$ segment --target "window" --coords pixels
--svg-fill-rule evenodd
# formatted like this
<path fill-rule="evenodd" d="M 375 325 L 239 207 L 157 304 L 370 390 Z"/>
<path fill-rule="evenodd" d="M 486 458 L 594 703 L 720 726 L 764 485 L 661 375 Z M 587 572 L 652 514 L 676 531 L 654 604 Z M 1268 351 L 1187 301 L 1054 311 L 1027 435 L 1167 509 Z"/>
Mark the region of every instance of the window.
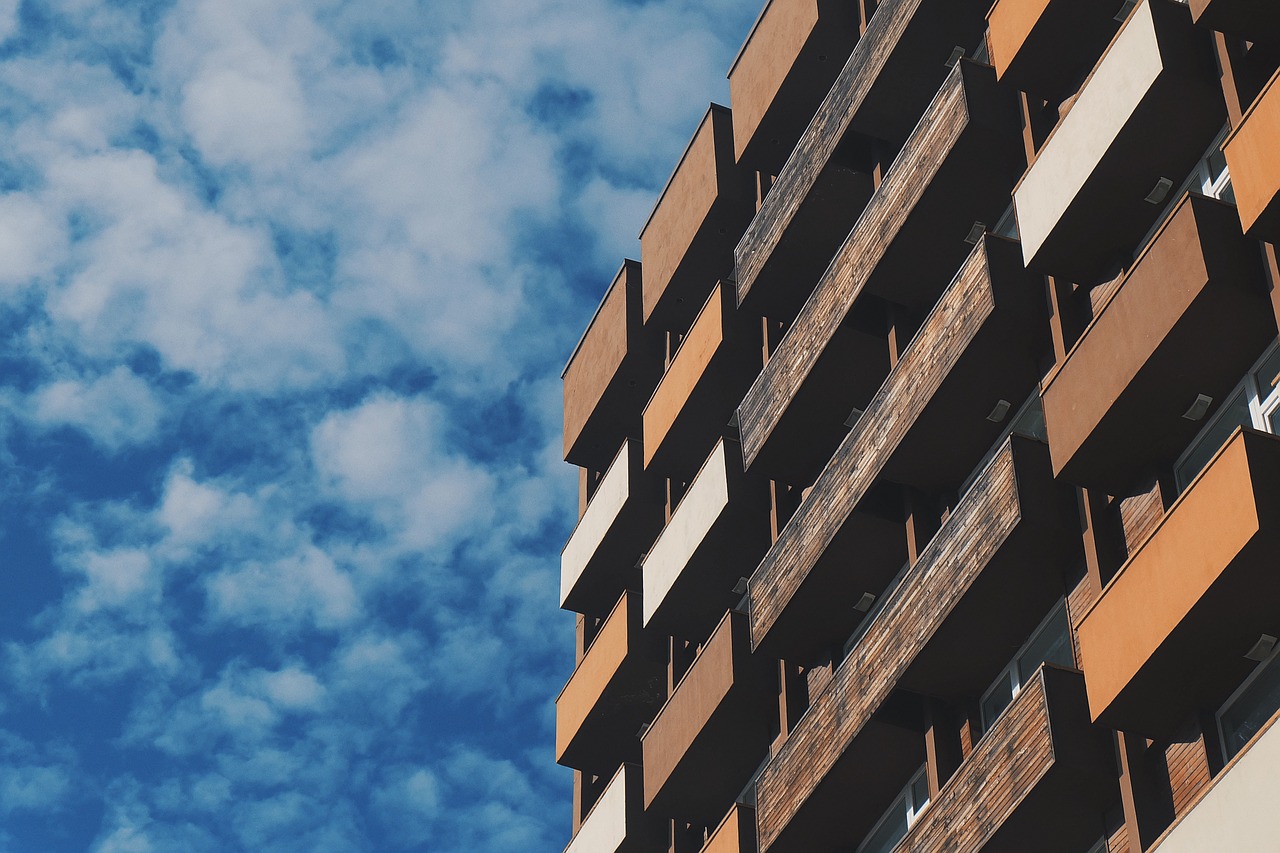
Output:
<path fill-rule="evenodd" d="M 1218 410 L 1192 441 L 1174 465 L 1175 479 L 1179 493 L 1185 489 L 1223 445 L 1228 436 L 1239 426 L 1249 427 L 1274 434 L 1280 432 L 1280 389 L 1276 386 L 1280 378 L 1280 345 L 1272 344 L 1220 406 Z"/>
<path fill-rule="evenodd" d="M 1042 663 L 1048 662 L 1070 667 L 1075 667 L 1065 600 L 1056 606 L 1039 626 L 1028 641 L 983 696 L 980 704 L 981 718 L 984 733 L 989 730 L 997 718 L 1006 709 Z"/>
<path fill-rule="evenodd" d="M 889 853 L 906 835 L 910 828 L 929 804 L 929 792 L 925 765 L 921 767 L 898 796 L 867 837 L 857 849 L 857 853 Z"/>
<path fill-rule="evenodd" d="M 1228 761 L 1245 746 L 1280 707 L 1280 648 L 1266 660 L 1262 662 L 1227 701 L 1217 715 L 1224 758 Z"/>

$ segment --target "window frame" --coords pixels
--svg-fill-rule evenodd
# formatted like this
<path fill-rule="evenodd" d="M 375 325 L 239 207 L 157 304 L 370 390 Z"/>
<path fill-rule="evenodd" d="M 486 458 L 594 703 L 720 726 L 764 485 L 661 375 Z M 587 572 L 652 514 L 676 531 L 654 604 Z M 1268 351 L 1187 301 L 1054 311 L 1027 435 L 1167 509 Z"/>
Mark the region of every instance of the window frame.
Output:
<path fill-rule="evenodd" d="M 1229 753 L 1226 733 L 1223 727 L 1223 717 L 1262 675 L 1274 666 L 1280 666 L 1280 643 L 1276 647 L 1263 661 L 1258 662 L 1250 673 L 1222 704 L 1216 712 L 1215 717 L 1220 750 L 1223 756 L 1224 762 L 1230 762 L 1238 753 Z"/>
<path fill-rule="evenodd" d="M 980 698 L 979 703 L 979 716 L 984 737 L 994 724 L 1013 703 L 1025 685 L 1020 672 L 1020 665 L 1025 654 L 1055 619 L 1060 616 L 1066 619 L 1068 645 L 1074 661 L 1075 647 L 1065 596 L 1055 604 L 1032 632 Z M 985 706 L 988 698 L 999 688 L 1011 683 L 1011 694 L 1009 702 L 989 720 L 985 718 Z"/>
<path fill-rule="evenodd" d="M 906 828 L 908 833 L 922 814 L 927 810 L 932 801 L 927 782 L 927 763 L 920 766 L 903 788 L 897 794 L 889 806 L 866 834 L 855 850 L 855 853 L 865 853 L 874 837 L 891 818 L 898 813 L 897 808 L 902 804 L 906 809 Z M 924 789 L 925 795 L 923 802 L 917 805 L 914 801 L 914 789 L 923 777 L 926 782 Z"/>

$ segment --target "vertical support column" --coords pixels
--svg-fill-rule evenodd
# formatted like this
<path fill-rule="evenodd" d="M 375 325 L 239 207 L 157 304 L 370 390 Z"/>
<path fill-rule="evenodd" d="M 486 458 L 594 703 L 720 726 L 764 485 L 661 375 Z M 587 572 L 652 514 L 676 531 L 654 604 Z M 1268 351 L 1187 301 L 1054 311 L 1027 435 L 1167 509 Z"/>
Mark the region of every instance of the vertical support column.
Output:
<path fill-rule="evenodd" d="M 1280 325 L 1280 259 L 1277 255 L 1277 249 L 1275 245 L 1268 243 L 1261 244 L 1264 260 L 1264 269 L 1268 282 L 1273 312 L 1277 320 L 1277 324 Z"/>
<path fill-rule="evenodd" d="M 806 679 L 800 666 L 783 661 L 778 661 L 779 703 L 779 733 L 775 746 L 784 741 L 807 708 L 809 700 Z"/>
<path fill-rule="evenodd" d="M 903 504 L 908 560 L 911 565 L 916 565 L 920 555 L 941 526 L 941 512 L 937 501 L 920 490 L 908 486 L 903 488 Z"/>
<path fill-rule="evenodd" d="M 1069 282 L 1051 276 L 1046 277 L 1047 295 L 1050 312 L 1050 327 L 1055 363 L 1061 365 L 1089 322 L 1091 312 L 1084 309 L 1085 299 L 1079 289 Z"/>
<path fill-rule="evenodd" d="M 1138 853 L 1146 850 L 1174 820 L 1173 802 L 1166 772 L 1160 772 L 1163 756 L 1148 748 L 1146 738 L 1117 731 L 1116 737 L 1122 804 L 1131 850 Z"/>
<path fill-rule="evenodd" d="M 674 637 L 668 637 L 667 696 L 671 696 L 680 680 L 688 670 L 697 654 L 697 648 L 693 643 Z"/>
<path fill-rule="evenodd" d="M 1122 536 L 1114 508 L 1107 496 L 1094 490 L 1079 489 L 1077 493 L 1080 507 L 1080 519 L 1087 571 L 1095 590 L 1100 592 L 1124 563 L 1124 550 Z"/>
<path fill-rule="evenodd" d="M 926 771 L 931 801 L 936 799 L 941 788 L 959 768 L 965 757 L 965 751 L 962 746 L 961 727 L 953 710 L 936 699 L 926 698 L 925 703 L 925 721 Z"/>
<path fill-rule="evenodd" d="M 1242 100 L 1242 95 L 1239 76 L 1240 63 L 1245 51 L 1245 45 L 1240 40 L 1215 31 L 1213 38 L 1221 85 L 1227 109 L 1230 126 L 1233 130 L 1238 127 L 1252 99 L 1248 94 L 1243 95 L 1248 100 Z"/>

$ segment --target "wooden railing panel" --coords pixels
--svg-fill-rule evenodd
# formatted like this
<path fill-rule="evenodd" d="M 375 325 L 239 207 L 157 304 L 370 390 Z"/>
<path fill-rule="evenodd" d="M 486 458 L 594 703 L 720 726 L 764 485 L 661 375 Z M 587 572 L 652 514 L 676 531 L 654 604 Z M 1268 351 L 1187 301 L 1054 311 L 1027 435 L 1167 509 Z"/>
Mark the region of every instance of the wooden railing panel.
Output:
<path fill-rule="evenodd" d="M 981 244 L 969 257 L 863 415 L 847 435 L 805 499 L 750 579 L 752 642 L 758 646 L 847 519 L 872 486 L 884 464 L 898 446 L 995 307 L 985 246 Z"/>
<path fill-rule="evenodd" d="M 1013 444 L 1009 443 L 996 455 L 902 581 L 883 610 L 837 670 L 831 683 L 818 698 L 762 775 L 756 792 L 761 848 L 767 851 L 890 693 L 926 643 L 1022 519 Z"/>

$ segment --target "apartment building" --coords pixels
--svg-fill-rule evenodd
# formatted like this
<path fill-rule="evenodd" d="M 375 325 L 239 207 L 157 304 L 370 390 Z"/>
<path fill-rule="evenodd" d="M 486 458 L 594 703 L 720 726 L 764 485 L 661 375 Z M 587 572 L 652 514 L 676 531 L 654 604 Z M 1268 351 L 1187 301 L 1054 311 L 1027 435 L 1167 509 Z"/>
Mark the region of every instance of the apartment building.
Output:
<path fill-rule="evenodd" d="M 574 770 L 570 853 L 885 853 L 889 851 L 1280 851 L 1280 726 L 1280 343 L 1280 73 L 1280 2 L 1261 0 L 769 0 L 728 73 L 732 107 L 710 106 L 642 230 L 640 262 L 624 261 L 564 371 L 565 459 L 580 469 L 579 520 L 562 554 L 561 606 L 577 613 L 577 665 L 556 702 L 556 760 Z"/>

